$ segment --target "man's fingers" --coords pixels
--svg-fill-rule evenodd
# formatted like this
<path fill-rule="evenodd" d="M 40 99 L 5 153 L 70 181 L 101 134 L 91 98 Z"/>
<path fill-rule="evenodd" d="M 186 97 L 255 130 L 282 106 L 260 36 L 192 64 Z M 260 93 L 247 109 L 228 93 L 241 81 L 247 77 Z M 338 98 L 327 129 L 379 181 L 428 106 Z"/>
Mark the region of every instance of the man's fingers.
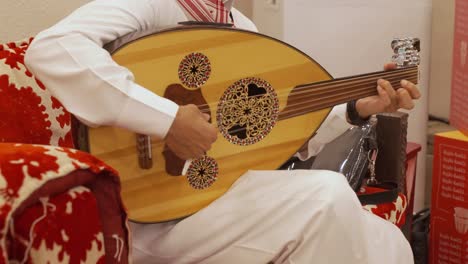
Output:
<path fill-rule="evenodd" d="M 391 104 L 391 100 L 389 95 L 385 90 L 385 89 L 380 86 L 377 86 L 377 90 L 379 95 L 379 97 L 382 103 L 382 106 L 385 108 L 389 107 Z"/>
<path fill-rule="evenodd" d="M 384 70 L 392 70 L 397 68 L 396 64 L 392 62 L 390 63 L 388 63 L 384 65 Z"/>
<path fill-rule="evenodd" d="M 399 99 L 399 105 L 398 107 L 410 110 L 414 108 L 414 104 L 413 100 L 408 91 L 402 88 L 401 88 L 397 90 L 397 95 Z"/>
<path fill-rule="evenodd" d="M 401 82 L 401 86 L 408 91 L 412 98 L 415 99 L 419 99 L 421 96 L 421 94 L 417 86 L 413 83 L 406 80 L 402 80 Z"/>
<path fill-rule="evenodd" d="M 391 84 L 389 81 L 383 79 L 379 79 L 377 83 L 379 83 L 377 84 L 386 90 L 386 92 L 391 96 L 389 97 L 394 97 L 396 93 Z"/>
<path fill-rule="evenodd" d="M 396 95 L 396 93 L 391 84 L 389 81 L 381 79 L 378 80 L 378 85 L 384 89 L 390 98 L 392 106 L 393 105 L 398 105 L 398 99 Z"/>
<path fill-rule="evenodd" d="M 202 113 L 203 117 L 206 121 L 209 121 L 210 117 L 210 115 L 206 113 Z"/>
<path fill-rule="evenodd" d="M 200 158 L 210 149 L 217 136 L 217 129 L 211 124 L 207 122 L 210 118 L 210 116 L 201 112 L 197 106 L 193 105 L 185 105 L 179 107 L 179 109 L 173 123 L 165 139 L 168 146 L 176 155 L 184 159 L 195 158 Z"/>
<path fill-rule="evenodd" d="M 189 153 L 187 153 L 187 157 L 191 159 L 195 159 L 200 158 L 205 154 L 205 150 L 206 151 L 204 146 L 196 145 L 195 144 L 189 147 Z"/>
<path fill-rule="evenodd" d="M 198 151 L 196 152 L 195 152 L 193 156 L 195 160 L 196 159 L 201 158 L 205 155 L 205 152 L 203 151 Z"/>

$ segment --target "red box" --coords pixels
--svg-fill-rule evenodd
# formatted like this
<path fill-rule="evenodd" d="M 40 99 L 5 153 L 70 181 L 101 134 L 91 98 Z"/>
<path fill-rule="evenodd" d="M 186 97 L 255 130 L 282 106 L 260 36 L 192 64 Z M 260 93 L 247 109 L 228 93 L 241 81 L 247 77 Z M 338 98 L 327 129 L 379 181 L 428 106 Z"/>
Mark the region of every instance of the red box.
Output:
<path fill-rule="evenodd" d="M 450 124 L 468 136 L 468 22 L 468 0 L 456 0 L 455 13 L 455 24 L 454 37 L 453 54 L 452 77 L 451 99 L 450 110 Z"/>
<path fill-rule="evenodd" d="M 430 246 L 430 264 L 468 264 L 468 137 L 463 134 L 459 131 L 452 131 L 450 132 L 436 134 L 434 141 L 434 154 L 432 186 L 431 223 Z"/>

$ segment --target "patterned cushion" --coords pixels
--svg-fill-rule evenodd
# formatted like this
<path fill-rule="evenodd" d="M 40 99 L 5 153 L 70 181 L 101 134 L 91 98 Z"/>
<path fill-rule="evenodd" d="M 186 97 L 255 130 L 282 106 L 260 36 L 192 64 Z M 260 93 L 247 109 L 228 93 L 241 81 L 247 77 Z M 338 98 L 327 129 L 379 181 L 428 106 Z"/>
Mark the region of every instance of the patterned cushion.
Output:
<path fill-rule="evenodd" d="M 58 259 L 65 263 L 95 263 L 99 261 L 110 263 L 128 263 L 128 232 L 126 224 L 127 219 L 120 196 L 120 182 L 115 171 L 91 155 L 76 150 L 57 147 L 23 144 L 0 143 L 0 263 L 6 263 L 10 256 L 6 253 L 11 253 L 13 257 L 22 260 L 26 249 L 28 253 L 25 258 L 30 263 L 58 263 Z"/>
<path fill-rule="evenodd" d="M 98 213 L 96 199 L 88 188 L 80 186 L 68 191 L 45 199 L 29 208 L 23 213 L 16 217 L 10 226 L 8 252 L 9 259 L 21 262 L 25 255 L 29 257 L 28 261 L 32 263 L 81 263 L 85 262 L 92 263 L 105 263 L 104 239 Z"/>
<path fill-rule="evenodd" d="M 25 52 L 32 40 L 32 38 L 26 40 L 4 44 L 0 44 L 0 142 L 13 142 L 23 143 L 42 144 L 67 147 L 73 147 L 73 143 L 71 131 L 71 116 L 57 99 L 55 99 L 39 80 L 32 75 L 24 65 L 24 58 Z"/>
<path fill-rule="evenodd" d="M 404 194 L 400 193 L 397 199 L 390 203 L 385 203 L 376 205 L 370 204 L 362 206 L 364 209 L 386 220 L 387 220 L 396 225 L 400 228 L 405 224 L 406 218 L 406 211 L 408 204 L 406 196 Z M 367 187 L 362 187 L 359 193 L 370 194 L 384 191 L 386 190 L 378 188 L 372 187 Z"/>
<path fill-rule="evenodd" d="M 43 84 L 28 71 L 24 64 L 24 55 L 33 38 L 0 45 L 0 264 L 15 260 L 23 263 L 128 263 L 128 232 L 126 224 L 126 215 L 120 199 L 120 183 L 115 171 L 90 155 L 72 149 L 71 116 L 57 99 L 53 97 Z M 22 143 L 52 145 L 48 146 L 14 144 L 6 144 L 1 142 Z M 50 146 L 61 146 L 70 148 L 56 148 Z"/>

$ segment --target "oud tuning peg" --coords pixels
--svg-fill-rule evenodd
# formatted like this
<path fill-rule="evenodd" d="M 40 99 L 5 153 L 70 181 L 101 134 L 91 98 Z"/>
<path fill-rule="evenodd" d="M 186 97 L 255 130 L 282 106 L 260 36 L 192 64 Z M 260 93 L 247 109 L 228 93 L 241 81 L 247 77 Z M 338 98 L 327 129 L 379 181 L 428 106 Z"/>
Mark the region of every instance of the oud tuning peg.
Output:
<path fill-rule="evenodd" d="M 421 49 L 420 48 L 420 38 L 394 38 L 391 43 L 391 47 L 395 53 L 392 57 L 392 61 L 396 63 L 398 68 L 409 66 L 416 66 L 420 64 L 420 57 L 419 53 Z"/>

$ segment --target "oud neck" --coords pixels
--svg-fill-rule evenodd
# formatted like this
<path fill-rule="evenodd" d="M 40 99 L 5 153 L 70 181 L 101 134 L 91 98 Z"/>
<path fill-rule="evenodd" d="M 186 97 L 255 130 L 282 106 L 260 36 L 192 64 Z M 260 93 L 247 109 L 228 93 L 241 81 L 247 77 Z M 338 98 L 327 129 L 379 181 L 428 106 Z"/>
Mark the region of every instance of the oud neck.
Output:
<path fill-rule="evenodd" d="M 376 88 L 378 79 L 385 79 L 390 82 L 395 90 L 401 88 L 400 81 L 404 79 L 414 83 L 418 82 L 418 66 L 412 66 L 404 68 L 388 71 L 382 71 L 342 78 L 302 85 L 295 87 L 289 95 L 287 106 L 279 115 L 279 120 L 286 119 L 327 108 L 350 101 L 378 94 Z"/>

